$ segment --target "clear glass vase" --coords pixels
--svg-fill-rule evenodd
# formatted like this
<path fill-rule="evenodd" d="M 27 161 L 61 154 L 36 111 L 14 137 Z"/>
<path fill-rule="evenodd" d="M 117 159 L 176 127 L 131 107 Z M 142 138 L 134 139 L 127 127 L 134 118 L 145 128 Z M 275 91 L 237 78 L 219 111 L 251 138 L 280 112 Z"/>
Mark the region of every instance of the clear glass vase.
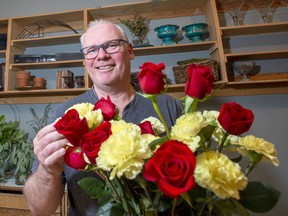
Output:
<path fill-rule="evenodd" d="M 147 37 L 144 35 L 137 35 L 133 34 L 132 39 L 132 43 L 134 47 L 140 46 L 138 47 L 145 46 L 149 45 L 149 41 Z"/>

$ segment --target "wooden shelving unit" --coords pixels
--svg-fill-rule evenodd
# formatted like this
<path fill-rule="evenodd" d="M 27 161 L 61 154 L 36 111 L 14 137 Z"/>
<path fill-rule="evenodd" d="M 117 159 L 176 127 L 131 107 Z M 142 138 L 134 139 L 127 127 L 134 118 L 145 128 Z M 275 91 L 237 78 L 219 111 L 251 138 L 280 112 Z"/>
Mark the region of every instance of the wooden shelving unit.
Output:
<path fill-rule="evenodd" d="M 288 22 L 281 22 L 236 26 L 220 26 L 219 15 L 224 12 L 217 7 L 216 0 L 209 0 L 197 1 L 185 0 L 179 1 L 176 5 L 174 0 L 168 0 L 166 1 L 147 1 L 122 4 L 118 4 L 72 11 L 68 11 L 23 17 L 0 19 L 0 33 L 6 33 L 8 38 L 7 43 L 8 45 L 6 50 L 0 50 L 0 58 L 4 58 L 6 62 L 4 90 L 0 92 L 0 97 L 9 99 L 15 103 L 58 103 L 78 95 L 90 88 L 91 84 L 87 73 L 83 68 L 85 79 L 85 88 L 81 89 L 54 89 L 32 90 L 19 90 L 15 89 L 15 72 L 19 70 L 39 70 L 75 67 L 84 68 L 84 61 L 81 59 L 77 60 L 46 62 L 24 63 L 14 63 L 14 55 L 19 55 L 24 54 L 28 48 L 75 44 L 80 44 L 79 38 L 82 32 L 86 30 L 89 22 L 94 19 L 101 18 L 113 20 L 119 23 L 119 18 L 123 19 L 131 16 L 138 12 L 154 21 L 169 18 L 178 18 L 185 17 L 204 16 L 205 20 L 209 27 L 209 40 L 197 43 L 176 44 L 169 46 L 152 46 L 137 48 L 134 49 L 135 55 L 140 58 L 151 55 L 175 54 L 176 55 L 183 53 L 207 51 L 207 57 L 217 61 L 221 69 L 221 80 L 215 84 L 224 86 L 217 92 L 217 96 L 230 96 L 264 94 L 277 94 L 288 93 L 287 85 L 288 87 L 287 71 L 271 71 L 251 77 L 252 81 L 244 83 L 239 81 L 239 77 L 236 76 L 231 79 L 231 67 L 228 66 L 234 61 L 257 60 L 288 58 L 288 50 L 284 48 L 282 49 L 235 53 L 226 53 L 226 45 L 222 40 L 237 37 L 252 37 L 260 35 L 266 35 L 272 38 L 274 34 L 288 33 Z M 63 26 L 51 26 L 46 29 L 43 37 L 18 38 L 19 34 L 26 28 L 42 20 L 53 20 L 61 21 L 67 24 L 78 32 L 76 33 L 68 28 L 63 28 Z M 176 97 L 183 95 L 184 84 L 169 86 L 169 93 Z"/>

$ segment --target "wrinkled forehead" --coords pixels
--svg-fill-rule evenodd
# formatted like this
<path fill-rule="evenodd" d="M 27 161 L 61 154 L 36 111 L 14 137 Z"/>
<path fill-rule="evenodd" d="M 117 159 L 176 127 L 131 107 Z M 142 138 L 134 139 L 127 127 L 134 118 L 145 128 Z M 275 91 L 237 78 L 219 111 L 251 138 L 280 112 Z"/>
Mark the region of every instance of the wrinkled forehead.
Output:
<path fill-rule="evenodd" d="M 84 47 L 94 45 L 99 45 L 104 43 L 107 41 L 115 39 L 121 39 L 125 40 L 126 39 L 122 32 L 117 27 L 112 24 L 106 24 L 108 23 L 104 24 L 98 24 L 88 29 L 85 34 L 84 37 L 83 43 Z"/>

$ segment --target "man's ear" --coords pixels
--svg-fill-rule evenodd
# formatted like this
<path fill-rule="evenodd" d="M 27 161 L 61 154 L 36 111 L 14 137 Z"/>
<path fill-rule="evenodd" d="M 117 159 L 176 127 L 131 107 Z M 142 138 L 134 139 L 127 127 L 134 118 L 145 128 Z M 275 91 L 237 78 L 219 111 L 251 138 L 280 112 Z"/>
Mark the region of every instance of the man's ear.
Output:
<path fill-rule="evenodd" d="M 128 44 L 128 48 L 129 56 L 130 60 L 132 60 L 136 57 L 135 56 L 132 44 L 130 43 Z"/>

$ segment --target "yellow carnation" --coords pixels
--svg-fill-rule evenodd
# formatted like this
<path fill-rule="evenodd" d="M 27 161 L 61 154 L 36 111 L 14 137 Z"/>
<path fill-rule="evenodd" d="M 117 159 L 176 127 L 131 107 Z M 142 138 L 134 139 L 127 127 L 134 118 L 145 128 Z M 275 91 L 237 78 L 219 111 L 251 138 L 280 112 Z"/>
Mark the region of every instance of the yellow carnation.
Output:
<path fill-rule="evenodd" d="M 211 125 L 216 126 L 215 130 L 214 131 L 212 136 L 215 141 L 219 142 L 223 139 L 224 135 L 222 128 L 222 127 L 218 121 L 219 111 L 205 111 L 207 110 L 203 111 L 203 115 L 205 118 L 206 122 L 207 122 Z"/>
<path fill-rule="evenodd" d="M 258 138 L 252 135 L 246 135 L 248 136 L 238 138 L 238 145 L 240 145 L 240 147 L 241 148 L 237 149 L 241 154 L 246 155 L 248 154 L 248 151 L 254 151 L 258 153 L 259 154 L 263 155 L 262 161 L 263 160 L 269 161 L 272 163 L 276 166 L 278 166 L 280 162 L 279 161 L 277 157 L 277 154 L 276 149 L 275 149 L 273 144 L 267 141 L 262 138 Z"/>
<path fill-rule="evenodd" d="M 232 162 L 227 156 L 217 152 L 212 151 L 210 152 L 203 153 L 197 156 L 196 168 L 194 174 L 196 182 L 202 187 L 210 190 L 214 193 L 219 197 L 223 199 L 232 197 L 230 198 L 240 199 L 239 190 L 243 190 L 247 185 L 248 180 L 245 175 L 241 172 L 239 164 Z"/>
<path fill-rule="evenodd" d="M 141 123 L 147 121 L 151 122 L 153 130 L 156 136 L 157 136 L 163 133 L 164 131 L 165 133 L 165 128 L 164 126 L 159 119 L 151 116 L 141 121 Z"/>
<path fill-rule="evenodd" d="M 208 124 L 203 117 L 200 112 L 192 112 L 194 113 L 189 113 L 185 115 L 180 116 L 176 121 L 176 124 L 172 127 L 171 132 L 171 139 L 177 140 L 182 142 L 188 145 L 190 149 L 194 152 L 199 146 L 199 143 L 201 139 L 198 135 L 198 134 L 202 128 L 208 125 Z"/>
<path fill-rule="evenodd" d="M 103 121 L 103 117 L 102 113 L 100 109 L 96 110 L 93 110 L 94 107 L 95 106 L 90 103 L 79 103 L 81 104 L 76 104 L 69 108 L 66 112 L 69 110 L 74 109 L 76 109 L 79 115 L 80 120 L 81 119 L 85 117 L 88 123 L 88 125 L 90 129 L 94 129 L 96 127 Z"/>
<path fill-rule="evenodd" d="M 127 179 L 134 179 L 141 171 L 144 164 L 144 160 L 150 158 L 152 155 L 149 145 L 152 139 L 151 136 L 142 136 L 140 128 L 136 125 L 121 120 L 119 121 L 111 121 L 112 127 L 112 135 L 102 144 L 96 160 L 98 168 L 108 171 L 111 171 L 110 178 L 111 179 L 115 178 L 116 175 L 119 178 L 124 175 Z"/>

